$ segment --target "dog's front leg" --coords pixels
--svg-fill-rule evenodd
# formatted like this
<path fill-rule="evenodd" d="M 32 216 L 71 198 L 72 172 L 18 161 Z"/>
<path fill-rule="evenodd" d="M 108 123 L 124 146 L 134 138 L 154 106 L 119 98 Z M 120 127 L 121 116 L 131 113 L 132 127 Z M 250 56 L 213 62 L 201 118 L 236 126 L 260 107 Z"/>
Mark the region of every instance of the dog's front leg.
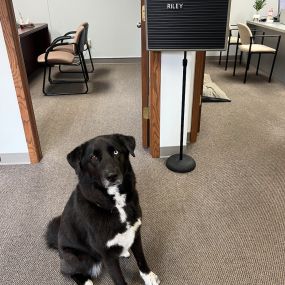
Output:
<path fill-rule="evenodd" d="M 110 257 L 107 256 L 103 258 L 103 261 L 110 274 L 113 281 L 114 281 L 115 285 L 127 285 L 127 284 L 123 276 L 120 266 L 118 258 Z"/>
<path fill-rule="evenodd" d="M 140 232 L 138 232 L 135 240 L 131 248 L 135 258 L 140 271 L 140 274 L 145 283 L 145 285 L 156 285 L 160 284 L 160 281 L 156 274 L 153 273 L 149 268 L 144 255 L 142 244 Z"/>

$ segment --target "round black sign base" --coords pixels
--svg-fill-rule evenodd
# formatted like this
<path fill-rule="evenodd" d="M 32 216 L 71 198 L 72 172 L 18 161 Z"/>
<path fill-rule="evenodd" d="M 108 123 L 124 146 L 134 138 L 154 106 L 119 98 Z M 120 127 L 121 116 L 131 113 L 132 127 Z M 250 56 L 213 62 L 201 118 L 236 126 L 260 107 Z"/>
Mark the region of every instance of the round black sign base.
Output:
<path fill-rule="evenodd" d="M 183 160 L 180 160 L 180 156 L 179 154 L 175 154 L 168 158 L 166 162 L 166 165 L 168 169 L 174 172 L 181 173 L 186 173 L 190 172 L 194 170 L 196 166 L 196 164 L 195 160 L 191 157 L 187 155 L 183 154 L 182 159 Z"/>

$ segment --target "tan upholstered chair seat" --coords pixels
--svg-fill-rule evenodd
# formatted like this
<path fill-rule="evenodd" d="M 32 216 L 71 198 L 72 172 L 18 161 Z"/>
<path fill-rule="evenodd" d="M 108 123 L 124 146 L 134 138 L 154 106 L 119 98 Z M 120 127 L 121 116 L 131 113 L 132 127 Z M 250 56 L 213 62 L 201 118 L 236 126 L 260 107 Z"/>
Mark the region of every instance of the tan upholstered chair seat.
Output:
<path fill-rule="evenodd" d="M 230 42 L 232 44 L 236 44 L 238 41 L 238 37 L 232 36 L 231 35 Z M 240 44 L 240 40 L 239 38 L 239 42 Z M 229 41 L 229 38 L 228 39 Z"/>
<path fill-rule="evenodd" d="M 75 56 L 71 53 L 62 51 L 51 51 L 48 56 L 48 63 L 55 64 L 72 64 Z M 38 58 L 38 62 L 40 63 L 44 63 L 45 61 L 45 54 L 41 54 Z"/>
<path fill-rule="evenodd" d="M 251 52 L 256 53 L 262 52 L 263 53 L 272 53 L 276 52 L 276 50 L 270 47 L 264 45 L 258 44 L 252 44 L 251 51 Z M 245 52 L 249 52 L 250 45 L 248 44 L 244 45 L 240 45 L 239 47 L 241 51 Z"/>
<path fill-rule="evenodd" d="M 64 45 L 55 47 L 54 50 L 57 51 L 61 51 L 68 52 L 73 54 L 75 53 L 74 44 L 70 44 L 68 45 Z"/>

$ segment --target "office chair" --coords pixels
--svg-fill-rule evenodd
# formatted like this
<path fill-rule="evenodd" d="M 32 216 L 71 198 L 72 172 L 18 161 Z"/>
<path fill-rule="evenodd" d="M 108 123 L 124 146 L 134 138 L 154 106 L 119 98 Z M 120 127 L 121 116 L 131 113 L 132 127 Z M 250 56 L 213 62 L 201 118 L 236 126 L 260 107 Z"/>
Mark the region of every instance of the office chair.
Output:
<path fill-rule="evenodd" d="M 87 71 L 90 73 L 94 72 L 94 66 L 90 49 L 88 41 L 88 35 L 89 25 L 87 22 L 83 22 L 77 29 L 76 31 L 70 31 L 63 35 L 66 36 L 71 36 L 76 33 L 78 29 L 82 26 L 85 28 L 84 41 L 85 48 L 84 51 L 88 51 L 89 56 L 91 64 L 91 70 Z M 54 50 L 59 50 L 68 52 L 72 53 L 77 56 L 76 50 L 72 42 L 68 45 L 63 46 L 59 46 Z M 61 66 L 59 66 L 60 71 L 66 73 L 78 73 L 75 71 L 71 71 L 67 72 L 62 70 Z M 80 65 L 80 63 L 77 64 Z"/>
<path fill-rule="evenodd" d="M 227 70 L 228 64 L 229 55 L 230 47 L 231 45 L 235 45 L 240 44 L 240 41 L 238 41 L 238 37 L 237 36 L 233 36 L 233 31 L 238 31 L 237 25 L 230 25 L 229 32 L 228 43 L 227 48 L 226 61 L 225 70 Z M 219 61 L 219 65 L 221 65 L 222 53 L 224 51 L 220 51 Z M 242 53 L 241 51 L 240 58 L 240 62 L 241 64 L 242 57 Z"/>
<path fill-rule="evenodd" d="M 75 81 L 67 80 L 53 80 L 51 77 L 51 68 L 56 65 L 74 65 L 75 54 L 74 53 L 54 49 L 56 48 L 70 45 L 70 43 L 65 43 L 64 40 L 69 40 L 73 38 L 69 36 L 64 36 L 56 38 L 51 44 L 44 54 L 41 54 L 38 58 L 38 62 L 44 64 L 44 73 L 42 90 L 44 94 L 48 96 L 55 95 L 65 95 L 86 94 L 88 91 L 88 79 L 89 79 L 86 65 L 84 59 L 83 55 L 85 42 L 84 43 L 85 36 L 84 34 L 85 30 L 82 25 L 77 31 L 74 36 L 72 46 L 73 44 L 78 56 L 82 74 L 84 79 Z M 83 92 L 63 93 L 55 93 L 47 92 L 45 87 L 46 77 L 46 71 L 47 67 L 49 69 L 48 78 L 50 84 L 62 84 L 81 83 L 85 83 L 85 89 Z"/>
<path fill-rule="evenodd" d="M 244 79 L 244 83 L 246 83 L 248 70 L 249 70 L 250 63 L 252 54 L 257 54 L 259 55 L 257 67 L 256 71 L 256 75 L 258 75 L 261 57 L 262 54 L 272 54 L 274 55 L 270 73 L 269 78 L 269 82 L 271 82 L 272 75 L 280 43 L 281 37 L 280 35 L 265 35 L 264 33 L 261 35 L 252 35 L 252 33 L 248 26 L 240 23 L 238 27 L 239 32 L 238 37 L 242 43 L 236 47 L 235 60 L 233 75 L 235 77 L 236 65 L 238 49 L 243 52 L 247 52 L 248 54 L 246 67 Z M 271 47 L 264 45 L 264 39 L 269 37 L 273 38 L 273 37 L 277 38 L 277 43 L 275 49 Z M 254 43 L 255 38 L 261 38 L 261 44 Z"/>

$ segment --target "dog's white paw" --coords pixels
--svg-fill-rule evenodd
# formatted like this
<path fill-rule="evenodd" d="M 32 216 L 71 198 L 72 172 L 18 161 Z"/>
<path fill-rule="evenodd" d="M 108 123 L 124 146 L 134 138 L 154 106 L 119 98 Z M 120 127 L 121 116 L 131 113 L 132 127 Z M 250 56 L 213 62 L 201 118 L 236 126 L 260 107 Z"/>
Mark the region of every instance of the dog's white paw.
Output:
<path fill-rule="evenodd" d="M 92 277 L 98 277 L 100 275 L 102 268 L 102 263 L 100 262 L 96 263 L 95 263 L 90 271 L 91 278 Z M 87 285 L 89 285 L 88 283 Z"/>
<path fill-rule="evenodd" d="M 159 285 L 160 283 L 160 281 L 157 275 L 152 272 L 148 273 L 150 274 L 145 274 L 141 272 L 140 273 L 140 274 L 145 283 L 145 285 Z"/>
<path fill-rule="evenodd" d="M 130 255 L 129 251 L 126 251 L 122 252 L 123 253 L 119 256 L 126 258 L 129 258 L 130 256 Z"/>
<path fill-rule="evenodd" d="M 93 285 L 92 279 L 91 281 L 90 279 L 86 281 L 84 285 Z"/>

